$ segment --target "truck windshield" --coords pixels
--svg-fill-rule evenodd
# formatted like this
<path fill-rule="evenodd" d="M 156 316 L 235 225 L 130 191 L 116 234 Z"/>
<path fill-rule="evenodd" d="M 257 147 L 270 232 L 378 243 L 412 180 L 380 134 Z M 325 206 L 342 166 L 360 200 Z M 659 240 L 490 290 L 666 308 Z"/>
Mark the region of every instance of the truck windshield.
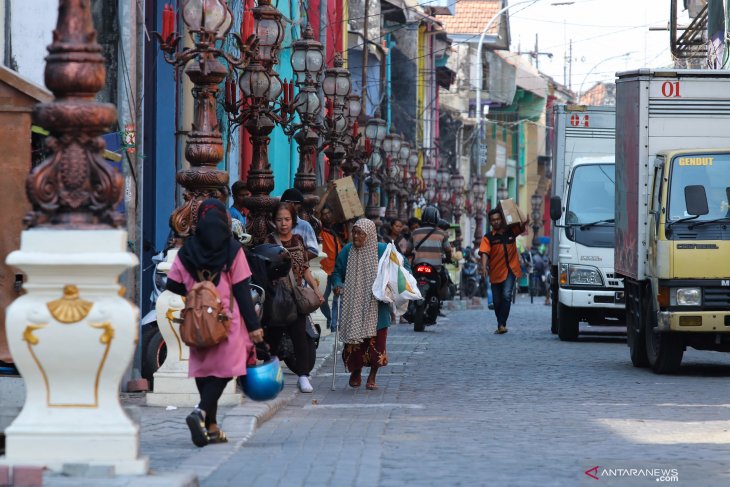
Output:
<path fill-rule="evenodd" d="M 615 184 L 615 164 L 588 164 L 576 167 L 571 178 L 569 194 L 566 211 L 566 224 L 586 224 L 614 218 Z"/>
<path fill-rule="evenodd" d="M 704 186 L 708 202 L 709 213 L 692 220 L 690 223 L 694 223 L 722 218 L 730 217 L 730 209 L 727 202 L 730 197 L 730 154 L 726 153 L 716 154 L 684 155 L 675 157 L 672 162 L 669 185 L 668 204 L 668 221 L 674 221 L 692 216 L 687 212 L 685 197 L 685 186 L 700 185 Z"/>

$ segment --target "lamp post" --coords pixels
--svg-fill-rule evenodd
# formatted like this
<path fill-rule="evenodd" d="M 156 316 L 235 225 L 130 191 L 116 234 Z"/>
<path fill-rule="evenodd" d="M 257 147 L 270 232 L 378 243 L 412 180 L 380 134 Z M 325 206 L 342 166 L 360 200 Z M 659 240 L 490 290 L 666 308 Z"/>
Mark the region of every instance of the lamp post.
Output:
<path fill-rule="evenodd" d="M 326 70 L 322 86 L 327 102 L 327 113 L 325 119 L 325 151 L 330 163 L 328 179 L 330 181 L 337 179 L 339 170 L 347 154 L 345 146 L 342 139 L 348 130 L 349 122 L 346 111 L 348 106 L 347 98 L 351 91 L 351 85 L 350 72 L 343 67 L 343 59 L 338 52 L 333 61 L 334 66 Z"/>
<path fill-rule="evenodd" d="M 399 217 L 404 220 L 408 218 L 407 213 L 407 209 L 409 174 L 409 161 L 411 150 L 411 146 L 407 141 L 403 140 L 401 144 L 398 163 L 399 165 L 401 177 L 398 181 L 398 190 L 397 194 L 398 200 L 397 212 Z"/>
<path fill-rule="evenodd" d="M 533 242 L 537 237 L 540 229 L 542 225 L 542 212 L 541 214 L 543 198 L 537 191 L 531 196 L 532 215 L 531 213 L 532 220 L 533 238 Z"/>
<path fill-rule="evenodd" d="M 465 199 L 464 191 L 465 185 L 465 179 L 460 173 L 456 172 L 451 176 L 450 182 L 452 193 L 452 207 L 454 215 L 454 222 L 457 226 L 455 234 L 455 245 L 457 249 L 460 249 L 462 244 L 461 225 L 461 217 L 464 209 Z"/>
<path fill-rule="evenodd" d="M 233 15 L 224 0 L 187 0 L 182 7 L 183 20 L 187 27 L 194 46 L 177 50 L 182 37 L 167 29 L 155 34 L 159 41 L 166 61 L 177 69 L 185 68 L 185 73 L 193 83 L 194 113 L 193 129 L 186 136 L 185 156 L 191 168 L 178 171 L 175 179 L 185 190 L 183 195 L 184 203 L 173 211 L 170 221 L 178 246 L 182 244 L 182 240 L 195 231 L 198 205 L 206 198 L 214 198 L 226 202 L 229 177 L 227 172 L 218 170 L 217 166 L 224 156 L 223 143 L 216 114 L 216 98 L 220 85 L 229 74 L 228 70 L 248 65 L 257 46 L 257 37 L 249 33 L 233 34 L 241 54 L 237 58 L 224 52 L 220 45 L 231 29 Z M 219 62 L 219 58 L 225 59 L 228 67 Z"/>
<path fill-rule="evenodd" d="M 499 200 L 504 200 L 509 198 L 509 191 L 506 185 L 503 182 L 503 185 L 502 183 L 497 191 L 497 196 Z"/>
<path fill-rule="evenodd" d="M 223 51 L 221 45 L 231 29 L 233 16 L 224 0 L 186 0 L 182 7 L 183 17 L 194 47 L 177 49 L 182 37 L 174 32 L 175 14 L 171 9 L 163 12 L 162 33 L 155 33 L 166 61 L 178 70 L 183 69 L 193 83 L 192 95 L 194 99 L 194 124 L 186 138 L 185 157 L 190 163 L 190 169 L 179 170 L 175 179 L 185 190 L 183 194 L 184 203 L 173 211 L 170 222 L 174 235 L 174 247 L 180 247 L 184 239 L 194 233 L 199 204 L 206 198 L 216 198 L 226 203 L 229 174 L 216 168 L 223 157 L 223 143 L 217 118 L 216 103 L 219 84 L 225 80 L 225 110 L 234 110 L 236 104 L 235 69 L 248 66 L 256 55 L 260 40 L 254 31 L 254 19 L 250 11 L 245 12 L 240 34 L 232 33 L 241 54 L 236 58 Z M 180 339 L 178 318 L 184 304 L 180 296 L 165 290 L 157 299 L 155 308 L 161 334 L 167 346 L 168 353 L 163 365 L 154 373 L 155 389 L 145 397 L 149 406 L 193 406 L 197 401 L 196 386 L 188 376 L 189 349 Z M 240 402 L 240 396 L 236 395 L 235 386 L 229 384 L 218 402 L 222 405 L 233 405 Z M 171 249 L 167 254 L 166 261 L 159 264 L 156 271 L 163 273 L 169 271 L 178 249 Z M 227 67 L 218 60 L 225 60 Z"/>
<path fill-rule="evenodd" d="M 385 137 L 383 144 L 383 150 L 386 156 L 386 162 L 384 176 L 388 199 L 385 216 L 389 219 L 397 217 L 396 195 L 397 187 L 397 182 L 399 174 L 399 159 L 402 137 L 392 132 Z"/>
<path fill-rule="evenodd" d="M 292 42 L 291 64 L 297 79 L 297 84 L 299 91 L 293 102 L 294 107 L 299 116 L 300 123 L 289 127 L 285 132 L 297 141 L 300 158 L 298 167 L 294 180 L 294 186 L 304 195 L 305 201 L 303 207 L 305 211 L 305 219 L 309 220 L 313 206 L 317 204 L 318 198 L 313 194 L 316 188 L 316 179 L 315 170 L 317 147 L 322 126 L 318 122 L 318 117 L 321 111 L 321 102 L 319 96 L 320 79 L 324 64 L 323 45 L 314 39 L 311 27 L 307 25 L 302 34 L 302 39 Z"/>
<path fill-rule="evenodd" d="M 475 220 L 474 241 L 474 247 L 476 248 L 480 245 L 483 234 L 483 214 L 485 210 L 485 201 L 484 201 L 486 190 L 485 185 L 481 177 L 477 176 L 474 181 L 472 187 L 473 203 L 473 211 Z"/>
<path fill-rule="evenodd" d="M 424 181 L 425 188 L 424 193 L 425 198 L 427 204 L 434 204 L 436 197 L 436 184 L 437 172 L 430 160 L 427 160 L 422 169 L 422 174 Z"/>
<path fill-rule="evenodd" d="M 381 224 L 380 217 L 380 195 L 378 189 L 381 183 L 378 175 L 382 165 L 381 147 L 386 137 L 387 129 L 386 122 L 377 116 L 368 120 L 365 129 L 365 136 L 371 146 L 371 152 L 367 162 L 369 173 L 366 183 L 368 190 L 368 203 L 365 210 L 366 217 L 370 219 L 378 226 Z"/>
<path fill-rule="evenodd" d="M 419 159 L 417 147 L 413 147 L 410 152 L 408 160 L 408 172 L 410 176 L 408 182 L 407 188 L 408 192 L 407 203 L 406 218 L 410 218 L 413 214 L 414 207 L 417 201 L 417 196 L 420 190 L 420 182 L 416 174 Z"/>
<path fill-rule="evenodd" d="M 361 137 L 358 131 L 358 118 L 361 112 L 361 101 L 360 96 L 351 93 L 346 99 L 346 105 L 345 112 L 348 123 L 348 128 L 344 140 L 346 156 L 341 168 L 345 177 L 350 176 L 357 172 L 370 154 L 370 143 L 359 145 Z"/>
<path fill-rule="evenodd" d="M 269 232 L 268 222 L 270 215 L 277 203 L 277 199 L 269 196 L 274 187 L 274 180 L 268 156 L 269 137 L 277 123 L 284 126 L 290 122 L 294 107 L 291 103 L 292 87 L 288 84 L 284 101 L 277 102 L 284 88 L 278 76 L 273 70 L 284 35 L 282 14 L 271 4 L 271 0 L 259 0 L 257 6 L 252 9 L 255 34 L 258 48 L 255 56 L 238 76 L 238 83 L 243 95 L 242 100 L 227 108 L 230 120 L 245 127 L 251 137 L 252 147 L 252 159 L 248 177 L 248 186 L 252 194 L 243 201 L 250 210 L 248 229 L 255 243 L 262 243 Z M 278 113 L 275 105 L 279 103 Z"/>
<path fill-rule="evenodd" d="M 9 254 L 5 263 L 21 270 L 27 277 L 23 295 L 6 308 L 6 334 L 11 354 L 25 384 L 26 395 L 22 411 L 5 430 L 6 454 L 0 461 L 4 465 L 38 466 L 60 471 L 65 464 L 104 465 L 121 475 L 147 474 L 148 459 L 139 456 L 139 428 L 125 413 L 119 401 L 119 385 L 133 357 L 139 326 L 137 308 L 124 298 L 118 274 L 139 264 L 136 257 L 128 251 L 124 216 L 115 211 L 123 195 L 123 176 L 106 163 L 102 154 L 105 147 L 101 134 L 110 131 L 118 118 L 114 105 L 95 101 L 105 82 L 105 60 L 92 23 L 90 0 L 60 0 L 56 27 L 46 60 L 45 83 L 56 99 L 34 107 L 32 122 L 49 130 L 48 146 L 53 153 L 27 176 L 26 189 L 32 209 L 24 221 L 31 228 L 22 232 L 20 249 Z"/>

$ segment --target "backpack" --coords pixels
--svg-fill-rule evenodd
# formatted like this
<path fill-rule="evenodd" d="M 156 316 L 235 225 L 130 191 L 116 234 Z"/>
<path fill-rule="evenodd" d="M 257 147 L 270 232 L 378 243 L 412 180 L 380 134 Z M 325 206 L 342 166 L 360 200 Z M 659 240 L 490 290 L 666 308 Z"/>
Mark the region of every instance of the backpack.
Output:
<path fill-rule="evenodd" d="M 223 308 L 220 296 L 212 279 L 216 276 L 204 271 L 198 271 L 200 282 L 196 282 L 187 294 L 185 307 L 181 313 L 180 335 L 183 342 L 190 347 L 205 348 L 214 346 L 227 339 L 231 323 L 231 315 L 233 311 L 233 295 L 230 296 L 230 309 L 228 314 Z"/>

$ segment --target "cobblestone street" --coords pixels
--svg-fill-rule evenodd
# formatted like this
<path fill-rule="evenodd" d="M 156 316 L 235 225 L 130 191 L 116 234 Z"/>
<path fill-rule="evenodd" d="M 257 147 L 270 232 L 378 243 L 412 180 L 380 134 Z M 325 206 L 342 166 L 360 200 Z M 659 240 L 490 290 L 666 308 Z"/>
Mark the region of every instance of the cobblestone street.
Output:
<path fill-rule="evenodd" d="M 416 334 L 408 324 L 391 327 L 388 345 L 390 365 L 378 375 L 379 390 L 352 389 L 347 386 L 347 375 L 338 361 L 337 390 L 331 391 L 331 357 L 313 380 L 315 394 L 301 394 L 266 424 L 226 463 L 201 482 L 208 487 L 251 485 L 350 485 L 375 486 L 429 485 L 566 486 L 595 481 L 584 472 L 594 467 L 615 469 L 600 476 L 603 485 L 657 485 L 658 478 L 620 469 L 676 468 L 671 485 L 729 485 L 730 473 L 727 463 L 730 422 L 730 399 L 727 386 L 730 366 L 728 355 L 688 350 L 679 376 L 659 376 L 631 366 L 624 337 L 583 335 L 578 343 L 561 343 L 549 330 L 549 308 L 520 295 L 513 309 L 507 335 L 493 335 L 494 319 L 492 310 L 450 312 L 425 333 Z"/>

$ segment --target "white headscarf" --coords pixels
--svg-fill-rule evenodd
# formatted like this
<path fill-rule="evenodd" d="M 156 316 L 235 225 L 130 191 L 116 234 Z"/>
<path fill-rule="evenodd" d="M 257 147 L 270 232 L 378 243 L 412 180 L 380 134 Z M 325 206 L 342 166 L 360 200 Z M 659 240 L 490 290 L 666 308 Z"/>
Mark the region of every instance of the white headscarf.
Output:
<path fill-rule="evenodd" d="M 343 296 L 342 315 L 338 318 L 340 338 L 344 343 L 353 344 L 359 343 L 368 338 L 373 337 L 377 334 L 378 311 L 378 303 L 373 294 L 372 287 L 377 275 L 378 261 L 378 248 L 376 226 L 371 220 L 362 217 L 352 226 L 366 233 L 366 238 L 362 247 L 356 248 L 353 244 L 349 253 L 346 270 L 346 283 Z"/>

